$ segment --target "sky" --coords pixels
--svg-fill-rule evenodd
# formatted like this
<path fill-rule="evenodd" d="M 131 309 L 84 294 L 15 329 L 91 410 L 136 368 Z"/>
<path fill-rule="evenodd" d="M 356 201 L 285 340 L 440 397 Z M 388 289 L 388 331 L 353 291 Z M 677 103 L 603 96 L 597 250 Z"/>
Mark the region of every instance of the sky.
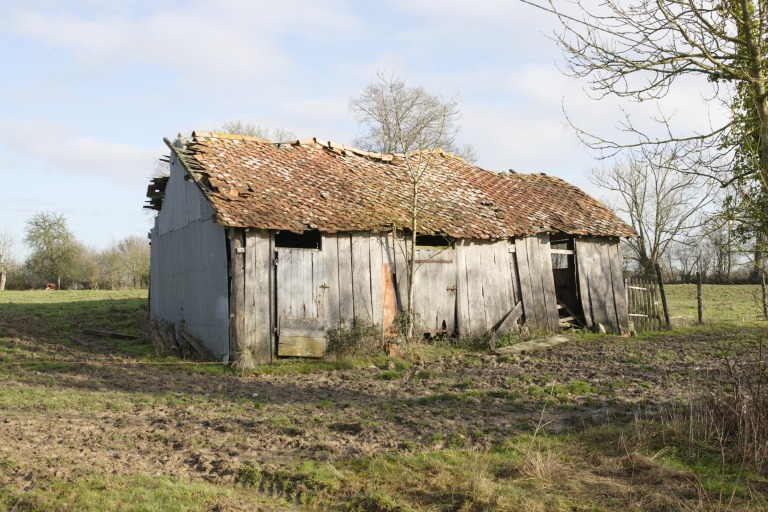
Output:
<path fill-rule="evenodd" d="M 27 252 L 23 242 L 25 222 L 37 212 L 63 213 L 78 241 L 102 250 L 127 236 L 147 236 L 153 216 L 143 208 L 147 186 L 161 156 L 169 153 L 162 139 L 191 134 L 192 130 L 216 130 L 226 122 L 238 120 L 267 128 L 286 128 L 302 139 L 317 137 L 350 145 L 360 129 L 348 109 L 348 102 L 385 71 L 446 98 L 456 96 L 462 115 L 457 143 L 475 146 L 479 166 L 494 171 L 543 172 L 563 178 L 599 198 L 602 193 L 586 179 L 590 168 L 608 164 L 580 144 L 565 115 L 582 128 L 610 135 L 621 118 L 620 104 L 612 100 L 590 100 L 586 83 L 563 75 L 564 58 L 551 37 L 557 25 L 552 15 L 515 0 L 421 0 L 357 1 L 165 0 L 24 0 L 0 0 L 0 230 L 16 238 L 15 256 L 21 260 Z M 705 86 L 692 80 L 677 87 L 663 106 L 681 128 L 695 128 L 721 114 L 707 100 Z M 658 113 L 658 105 L 624 106 L 638 121 Z"/>

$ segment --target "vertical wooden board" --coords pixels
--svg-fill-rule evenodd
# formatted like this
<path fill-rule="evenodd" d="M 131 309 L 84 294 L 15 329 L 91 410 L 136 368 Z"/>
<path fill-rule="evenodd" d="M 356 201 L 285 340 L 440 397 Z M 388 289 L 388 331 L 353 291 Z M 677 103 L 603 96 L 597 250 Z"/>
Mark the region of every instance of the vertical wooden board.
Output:
<path fill-rule="evenodd" d="M 453 248 L 442 251 L 438 257 L 447 262 L 438 264 L 438 286 L 436 290 L 435 296 L 440 298 L 438 305 L 439 328 L 451 333 L 456 332 L 455 318 L 456 316 L 456 301 L 457 297 L 456 290 L 457 285 L 456 262 L 456 250 Z"/>
<path fill-rule="evenodd" d="M 527 244 L 524 237 L 517 237 L 515 240 L 515 257 L 517 265 L 517 273 L 519 278 L 521 290 L 521 296 L 525 318 L 525 324 L 535 327 L 537 324 L 536 309 L 533 289 L 531 281 L 531 273 L 529 268 Z"/>
<path fill-rule="evenodd" d="M 354 317 L 353 290 L 352 260 L 351 243 L 351 237 L 347 234 L 339 234 L 337 238 L 338 270 L 339 310 L 340 320 L 348 321 L 352 321 Z"/>
<path fill-rule="evenodd" d="M 592 258 L 591 252 L 591 246 L 587 237 L 575 238 L 575 254 L 579 295 L 586 326 L 591 328 L 594 323 L 591 301 L 591 292 L 589 278 L 589 270 Z"/>
<path fill-rule="evenodd" d="M 497 321 L 497 313 L 498 305 L 497 300 L 496 285 L 494 273 L 495 262 L 492 245 L 485 241 L 478 241 L 473 244 L 474 254 L 473 258 L 477 263 L 476 267 L 480 285 L 480 292 L 479 296 L 483 300 L 478 303 L 482 306 L 483 316 L 485 320 L 482 326 L 475 326 L 476 330 L 486 332 L 491 329 Z"/>
<path fill-rule="evenodd" d="M 480 258 L 483 283 L 483 293 L 486 323 L 484 327 L 486 332 L 494 327 L 502 321 L 504 316 L 514 307 L 505 299 L 507 283 L 506 274 L 501 262 L 499 251 L 500 242 L 494 241 L 492 242 L 483 242 L 477 245 L 480 252 Z"/>
<path fill-rule="evenodd" d="M 535 312 L 536 324 L 530 327 L 547 330 L 548 326 L 546 303 L 544 297 L 544 293 L 540 255 L 538 238 L 534 236 L 530 236 L 525 238 L 528 262 L 528 268 L 530 273 L 531 287 Z"/>
<path fill-rule="evenodd" d="M 233 227 L 230 231 L 231 239 L 230 245 L 231 249 L 231 302 L 232 307 L 231 311 L 233 326 L 230 342 L 230 354 L 234 359 L 238 359 L 243 351 L 244 333 L 244 316 L 243 312 L 245 305 L 244 268 L 244 254 L 240 251 L 243 247 L 242 231 Z"/>
<path fill-rule="evenodd" d="M 250 309 L 250 318 L 246 326 L 246 330 L 250 336 L 253 355 L 256 363 L 267 363 L 273 360 L 271 305 L 272 297 L 270 282 L 270 274 L 272 270 L 271 257 L 271 236 L 270 232 L 250 230 L 246 235 L 246 301 Z"/>
<path fill-rule="evenodd" d="M 538 233 L 537 238 L 539 243 L 539 247 L 541 267 L 541 275 L 544 293 L 546 308 L 547 323 L 549 332 L 555 332 L 559 331 L 559 322 L 558 303 L 555 288 L 550 247 L 549 233 Z"/>
<path fill-rule="evenodd" d="M 469 299 L 468 294 L 467 268 L 466 257 L 466 240 L 462 240 L 456 243 L 456 264 L 457 286 L 456 301 L 457 299 L 457 324 L 456 329 L 460 337 L 465 337 L 470 335 L 471 329 L 471 319 L 468 304 Z"/>
<path fill-rule="evenodd" d="M 256 276 L 257 267 L 255 259 L 256 257 L 256 249 L 253 231 L 249 231 L 244 233 L 244 246 L 245 250 L 244 257 L 244 301 L 245 305 L 244 312 L 245 317 L 244 322 L 244 333 L 245 337 L 244 346 L 253 353 L 256 346 L 256 320 L 255 303 L 256 297 L 254 288 L 256 284 L 257 274 Z"/>
<path fill-rule="evenodd" d="M 287 257 L 284 250 L 278 247 L 276 250 L 277 259 L 276 274 L 276 299 L 277 309 L 276 313 L 278 318 L 285 314 L 285 309 L 284 304 L 288 291 L 289 282 L 286 273 L 288 268 L 291 268 L 287 264 Z"/>
<path fill-rule="evenodd" d="M 372 319 L 373 323 L 383 327 L 383 308 L 382 267 L 384 260 L 384 238 L 386 234 L 380 235 L 372 235 L 369 240 L 370 266 L 369 274 L 370 278 L 369 282 L 372 308 Z"/>
<path fill-rule="evenodd" d="M 382 251 L 383 249 L 383 263 L 390 264 L 390 269 L 393 273 L 396 272 L 395 251 L 397 243 L 392 233 L 381 233 L 380 238 L 383 244 Z"/>
<path fill-rule="evenodd" d="M 352 263 L 352 278 L 354 318 L 364 320 L 373 321 L 371 294 L 371 289 L 369 236 L 366 234 L 353 234 L 351 237 Z"/>
<path fill-rule="evenodd" d="M 627 325 L 628 316 L 626 298 L 626 290 L 624 286 L 624 282 L 622 270 L 622 257 L 618 241 L 608 243 L 608 252 L 610 260 L 611 275 L 613 290 L 615 312 L 619 329 L 616 333 L 627 332 L 628 324 Z"/>
<path fill-rule="evenodd" d="M 595 256 L 593 263 L 590 269 L 590 281 L 593 315 L 595 321 L 604 325 L 607 331 L 612 331 L 616 330 L 615 312 L 612 315 L 613 293 L 613 288 L 610 281 L 610 265 L 608 259 L 606 243 L 602 239 L 596 238 L 592 238 L 592 245 Z"/>
<path fill-rule="evenodd" d="M 421 248 L 417 250 L 416 276 L 414 291 L 414 308 L 418 318 L 419 326 L 429 332 L 436 332 L 441 331 L 454 332 L 455 328 L 456 304 L 456 249 L 441 249 Z"/>
<path fill-rule="evenodd" d="M 277 317 L 286 316 L 294 316 L 292 310 L 293 280 L 292 272 L 294 268 L 291 251 L 282 247 L 276 250 L 278 263 L 276 272 L 277 292 Z"/>
<path fill-rule="evenodd" d="M 324 302 L 326 289 L 323 286 L 325 274 L 325 260 L 321 251 L 317 250 L 311 250 L 312 258 L 312 280 L 313 286 L 312 291 L 314 307 L 314 316 L 320 318 L 324 318 L 325 308 Z"/>
<path fill-rule="evenodd" d="M 408 304 L 408 282 L 409 278 L 407 264 L 407 257 L 406 240 L 394 239 L 393 252 L 395 264 L 394 271 L 396 278 L 396 292 L 398 300 L 398 306 L 400 311 L 406 311 Z"/>
<path fill-rule="evenodd" d="M 325 319 L 326 328 L 338 325 L 340 318 L 339 300 L 338 253 L 338 238 L 336 234 L 328 234 L 323 236 L 319 257 L 323 260 L 322 273 L 318 278 L 322 292 L 322 314 Z"/>
<path fill-rule="evenodd" d="M 522 299 L 520 281 L 517 268 L 517 257 L 516 252 L 511 252 L 510 249 L 514 247 L 514 241 L 510 240 L 508 243 L 508 249 L 507 249 L 509 257 L 508 263 L 509 265 L 508 270 L 511 281 L 513 303 L 516 305 L 523 300 Z"/>
<path fill-rule="evenodd" d="M 483 296 L 483 282 L 480 257 L 480 252 L 475 241 L 467 241 L 463 248 L 465 255 L 465 271 L 467 303 L 467 307 L 469 319 L 469 325 L 468 334 L 471 336 L 482 336 L 486 331 L 486 322 L 485 302 Z"/>
<path fill-rule="evenodd" d="M 307 318 L 317 318 L 317 307 L 315 291 L 314 268 L 316 251 L 309 249 L 295 249 L 295 251 L 300 253 L 301 268 L 300 277 L 298 283 L 299 287 L 300 305 L 300 317 Z"/>
<path fill-rule="evenodd" d="M 397 313 L 396 298 L 392 270 L 389 263 L 382 263 L 382 305 L 383 309 L 382 316 L 382 324 L 385 336 L 389 338 L 393 338 L 397 335 L 395 322 Z"/>
<path fill-rule="evenodd" d="M 505 239 L 497 242 L 494 246 L 497 263 L 496 268 L 497 276 L 500 286 L 501 300 L 508 312 L 516 305 L 514 285 L 514 274 L 509 270 L 512 268 L 510 263 L 511 255 L 509 251 L 509 241 Z"/>
<path fill-rule="evenodd" d="M 312 256 L 311 252 L 305 249 L 290 249 L 293 255 L 294 271 L 292 274 L 294 278 L 293 283 L 294 287 L 293 292 L 292 301 L 294 316 L 302 318 L 315 317 L 312 310 L 314 305 L 312 294 L 313 285 L 312 280 Z"/>
<path fill-rule="evenodd" d="M 420 263 L 418 262 L 429 259 L 431 255 L 430 251 L 422 249 L 416 249 L 413 295 L 415 320 L 415 326 L 418 331 L 423 331 L 427 332 L 433 329 L 434 320 L 432 317 L 431 297 L 433 293 L 431 285 L 434 281 L 434 276 L 432 275 L 433 265 Z M 407 288 L 405 292 L 407 295 Z"/>

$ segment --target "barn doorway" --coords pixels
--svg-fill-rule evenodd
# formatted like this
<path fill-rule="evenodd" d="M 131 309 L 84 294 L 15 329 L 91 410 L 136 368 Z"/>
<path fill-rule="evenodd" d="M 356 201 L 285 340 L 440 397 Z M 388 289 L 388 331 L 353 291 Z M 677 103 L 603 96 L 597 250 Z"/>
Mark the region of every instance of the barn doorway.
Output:
<path fill-rule="evenodd" d="M 559 320 L 561 326 L 573 325 L 584 326 L 583 314 L 578 294 L 575 254 L 575 241 L 573 236 L 560 233 L 551 235 L 550 242 L 550 249 Z"/>

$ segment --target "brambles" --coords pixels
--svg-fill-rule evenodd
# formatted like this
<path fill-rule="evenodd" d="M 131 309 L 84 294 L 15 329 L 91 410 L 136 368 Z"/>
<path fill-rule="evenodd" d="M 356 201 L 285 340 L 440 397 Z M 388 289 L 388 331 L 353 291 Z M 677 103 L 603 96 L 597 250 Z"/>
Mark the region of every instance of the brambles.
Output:
<path fill-rule="evenodd" d="M 336 326 L 330 327 L 325 330 L 327 345 L 326 352 L 328 356 L 337 358 L 382 355 L 384 347 L 384 336 L 381 326 L 365 320 L 357 319 L 350 321 L 343 319 Z"/>

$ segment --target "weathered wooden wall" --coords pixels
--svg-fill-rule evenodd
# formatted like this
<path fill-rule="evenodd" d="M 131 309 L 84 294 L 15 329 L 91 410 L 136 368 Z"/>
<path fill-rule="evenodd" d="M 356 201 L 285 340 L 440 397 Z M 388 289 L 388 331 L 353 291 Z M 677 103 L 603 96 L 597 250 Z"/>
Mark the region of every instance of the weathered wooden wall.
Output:
<path fill-rule="evenodd" d="M 463 240 L 456 243 L 457 259 L 456 269 L 458 286 L 457 295 L 457 309 L 458 335 L 463 336 L 482 336 L 499 325 L 520 301 L 520 292 L 514 260 L 514 254 L 510 252 L 510 242 L 506 240 L 493 241 Z"/>
<path fill-rule="evenodd" d="M 416 318 L 415 330 L 433 334 L 445 332 L 452 333 L 456 331 L 456 296 L 457 290 L 456 249 L 448 247 L 417 247 L 415 258 L 414 311 Z M 408 306 L 408 289 L 409 275 L 407 265 L 408 241 L 396 238 L 386 233 L 380 238 L 384 241 L 385 257 L 393 276 L 393 282 L 397 287 L 395 291 L 399 306 L 397 311 L 405 311 Z"/>
<path fill-rule="evenodd" d="M 178 162 L 172 161 L 170 178 L 167 186 L 162 208 L 155 220 L 155 226 L 151 232 L 151 277 L 150 310 L 151 318 L 166 322 L 202 341 L 215 356 L 223 359 L 229 356 L 227 266 L 225 229 L 212 220 L 213 211 L 195 184 L 184 180 L 185 171 Z"/>
<path fill-rule="evenodd" d="M 516 238 L 514 242 L 515 250 L 515 256 L 521 287 L 521 293 L 525 315 L 525 324 L 529 327 L 555 333 L 559 328 L 558 306 L 555 289 L 549 241 L 549 235 L 545 233 L 540 233 L 535 236 Z"/>
<path fill-rule="evenodd" d="M 272 328 L 274 287 L 273 258 L 273 236 L 267 231 L 251 229 L 229 229 L 231 274 L 230 291 L 231 326 L 229 344 L 233 359 L 237 359 L 241 352 L 250 351 L 255 363 L 268 363 L 274 359 L 274 341 Z"/>
<path fill-rule="evenodd" d="M 627 308 L 622 270 L 622 259 L 618 239 L 613 239 L 594 237 L 577 237 L 575 244 L 578 284 L 581 304 L 587 326 L 591 327 L 595 324 L 602 324 L 607 331 L 616 333 L 627 332 Z"/>
<path fill-rule="evenodd" d="M 418 247 L 416 253 L 414 306 L 417 317 L 417 333 L 457 333 L 462 336 L 482 336 L 493 330 L 513 330 L 525 323 L 533 328 L 555 332 L 559 327 L 548 235 L 544 234 L 513 241 L 463 240 L 448 248 Z M 277 355 L 319 355 L 323 350 L 323 328 L 338 324 L 339 320 L 357 318 L 381 325 L 391 335 L 396 312 L 407 309 L 408 276 L 406 262 L 407 244 L 389 234 L 347 233 L 322 236 L 321 249 L 277 249 L 278 260 L 276 276 L 277 312 L 280 337 Z"/>

